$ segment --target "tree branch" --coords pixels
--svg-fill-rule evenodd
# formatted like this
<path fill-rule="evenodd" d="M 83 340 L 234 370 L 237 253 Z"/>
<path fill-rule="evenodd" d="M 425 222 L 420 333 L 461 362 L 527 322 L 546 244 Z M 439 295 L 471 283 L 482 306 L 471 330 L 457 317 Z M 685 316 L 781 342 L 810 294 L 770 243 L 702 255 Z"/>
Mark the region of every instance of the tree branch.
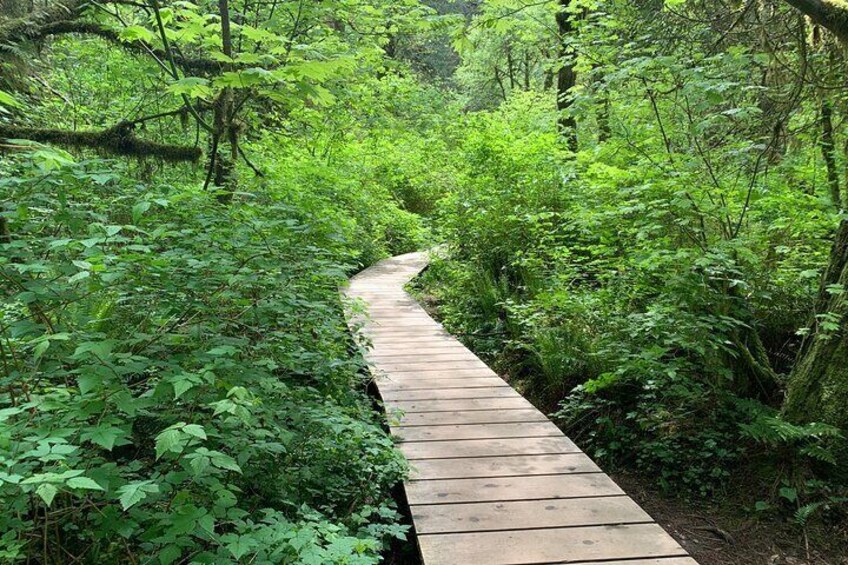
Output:
<path fill-rule="evenodd" d="M 843 43 L 848 43 L 848 4 L 844 3 L 840 0 L 785 0 L 787 3 L 807 16 L 814 22 L 829 30 Z"/>
<path fill-rule="evenodd" d="M 116 155 L 143 158 L 151 157 L 171 162 L 197 162 L 203 154 L 199 147 L 162 144 L 138 139 L 134 133 L 134 123 L 123 122 L 104 131 L 84 132 L 23 127 L 0 124 L 0 138 L 11 139 L 23 139 L 69 147 L 94 149 L 101 152 Z"/>

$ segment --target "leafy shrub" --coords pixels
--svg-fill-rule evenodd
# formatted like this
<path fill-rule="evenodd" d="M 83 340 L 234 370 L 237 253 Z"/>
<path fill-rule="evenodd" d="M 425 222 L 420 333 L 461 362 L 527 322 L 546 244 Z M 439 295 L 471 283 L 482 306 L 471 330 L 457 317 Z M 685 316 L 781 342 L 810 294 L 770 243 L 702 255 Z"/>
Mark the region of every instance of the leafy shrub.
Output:
<path fill-rule="evenodd" d="M 354 211 L 343 202 L 330 206 L 321 191 L 302 192 L 277 173 L 266 180 L 268 191 L 244 195 L 238 206 L 223 208 L 212 195 L 190 186 L 142 185 L 128 180 L 117 163 L 96 160 L 77 163 L 59 152 L 37 149 L 26 158 L 7 163 L 0 190 L 9 239 L 0 243 L 3 303 L 0 312 L 0 357 L 4 366 L 0 397 L 0 550 L 4 563 L 35 557 L 44 563 L 79 558 L 89 562 L 228 562 L 377 563 L 386 539 L 405 536 L 387 492 L 405 474 L 405 464 L 382 429 L 364 392 L 363 362 L 347 332 L 337 289 L 363 251 L 356 248 Z M 374 226 L 392 225 L 391 245 L 408 245 L 418 227 L 386 201 Z"/>
<path fill-rule="evenodd" d="M 759 453 L 756 441 L 745 431 L 779 400 L 782 382 L 777 370 L 788 367 L 799 343 L 795 330 L 806 324 L 834 215 L 825 202 L 797 190 L 777 174 L 753 191 L 753 203 L 737 233 L 729 235 L 716 217 L 738 214 L 744 194 L 714 187 L 697 155 L 673 154 L 674 166 L 659 166 L 646 146 L 662 152 L 651 108 L 629 108 L 620 120 L 626 131 L 602 144 L 583 143 L 584 150 L 569 159 L 554 131 L 553 101 L 539 94 L 514 94 L 497 109 L 469 117 L 466 135 L 459 145 L 465 167 L 454 191 L 441 200 L 436 213 L 438 232 L 446 239 L 449 256 L 426 273 L 427 290 L 438 298 L 445 323 L 512 377 L 540 406 L 553 410 L 567 432 L 607 465 L 626 465 L 649 473 L 665 488 L 706 495 L 724 486 L 735 468 L 783 457 Z M 693 70 L 673 60 L 652 58 L 623 64 L 615 81 L 644 71 L 643 64 L 657 72 L 688 77 Z M 723 111 L 726 97 L 689 93 L 704 115 L 704 129 L 715 128 L 709 113 Z M 745 141 L 735 140 L 718 149 L 729 163 L 747 160 Z M 743 72 L 738 55 L 711 62 L 730 75 Z M 698 134 L 682 129 L 677 134 L 682 145 Z M 798 163 L 789 159 L 780 165 L 797 172 Z M 720 72 L 713 87 L 727 93 L 722 81 Z M 782 444 L 787 452 L 798 453 L 791 441 Z M 742 95 L 732 102 L 747 107 Z M 809 468 L 810 458 L 797 459 Z"/>

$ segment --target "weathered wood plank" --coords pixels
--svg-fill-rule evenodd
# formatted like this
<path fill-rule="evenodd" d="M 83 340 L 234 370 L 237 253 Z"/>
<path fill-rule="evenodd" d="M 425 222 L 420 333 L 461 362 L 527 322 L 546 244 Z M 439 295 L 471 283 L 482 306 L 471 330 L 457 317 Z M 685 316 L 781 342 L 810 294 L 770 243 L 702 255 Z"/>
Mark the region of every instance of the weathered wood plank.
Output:
<path fill-rule="evenodd" d="M 421 480 L 515 476 L 600 472 L 599 468 L 589 457 L 582 453 L 569 453 L 550 455 L 526 455 L 449 459 L 433 459 L 415 460 L 412 464 L 410 479 Z"/>
<path fill-rule="evenodd" d="M 480 377 L 472 377 L 456 379 L 395 379 L 390 376 L 386 376 L 377 378 L 377 383 L 382 391 L 411 390 L 444 389 L 457 388 L 479 388 L 503 386 L 508 386 L 502 379 L 490 376 Z"/>
<path fill-rule="evenodd" d="M 588 527 L 449 534 L 419 535 L 419 544 L 425 563 L 460 565 L 506 565 L 550 563 L 559 561 L 566 562 L 645 558 L 665 556 L 686 556 L 685 551 L 657 524 L 637 524 L 617 526 L 592 526 Z"/>
<path fill-rule="evenodd" d="M 547 417 L 534 408 L 521 408 L 517 409 L 485 410 L 454 411 L 448 412 L 415 412 L 404 414 L 399 418 L 397 425 L 409 426 L 434 425 L 463 424 L 502 423 L 515 422 L 548 421 Z"/>
<path fill-rule="evenodd" d="M 371 317 L 365 321 L 365 328 L 383 329 L 387 328 L 394 329 L 401 329 L 411 327 L 438 328 L 442 327 L 426 314 L 412 314 L 399 318 L 377 318 Z"/>
<path fill-rule="evenodd" d="M 602 561 L 558 561 L 550 565 L 698 565 L 698 562 L 690 557 L 659 557 L 652 559 L 630 559 L 623 561 L 616 560 L 612 561 L 605 559 Z"/>
<path fill-rule="evenodd" d="M 397 328 L 383 328 L 371 326 L 372 327 L 363 327 L 359 333 L 365 338 L 375 341 L 382 339 L 411 340 L 418 340 L 422 338 L 435 339 L 440 338 L 449 339 L 450 335 L 442 328 L 437 327 L 419 328 L 408 328 L 403 331 Z"/>
<path fill-rule="evenodd" d="M 489 398 L 507 398 L 521 396 L 509 386 L 505 385 L 497 387 L 475 388 L 447 389 L 421 390 L 391 390 L 381 391 L 381 395 L 384 400 L 401 400 L 405 401 L 420 400 L 437 400 L 460 399 Z"/>
<path fill-rule="evenodd" d="M 400 339 L 390 336 L 373 336 L 368 340 L 374 349 L 371 351 L 383 350 L 389 353 L 399 352 L 406 354 L 426 348 L 440 348 L 447 347 L 462 348 L 463 346 L 454 342 L 449 338 L 444 336 L 440 336 L 424 338 L 420 336 L 404 339 Z"/>
<path fill-rule="evenodd" d="M 395 380 L 412 379 L 453 379 L 469 377 L 476 377 L 487 376 L 500 378 L 492 370 L 487 367 L 474 367 L 476 368 L 452 369 L 442 369 L 422 371 L 423 370 L 401 371 L 391 371 L 391 378 Z M 376 369 L 377 373 L 383 375 L 389 374 L 380 367 Z"/>
<path fill-rule="evenodd" d="M 467 479 L 454 479 L 410 481 L 406 487 L 407 499 L 410 505 L 521 500 L 579 498 L 619 495 L 624 493 L 608 476 L 602 473 L 588 473 L 584 474 L 547 475 L 512 477 L 494 477 Z"/>
<path fill-rule="evenodd" d="M 471 361 L 477 366 L 481 361 L 469 351 L 463 349 L 454 351 L 442 352 L 426 354 L 411 351 L 405 354 L 397 353 L 390 355 L 369 355 L 367 358 L 373 363 L 379 364 L 379 366 L 395 364 L 416 363 L 431 365 L 438 363 L 448 363 L 451 367 L 456 362 L 462 362 Z M 382 347 L 377 351 L 383 351 Z"/>
<path fill-rule="evenodd" d="M 417 534 L 472 532 L 600 525 L 614 525 L 652 522 L 651 517 L 627 496 L 616 496 L 584 499 L 565 499 L 526 501 L 512 501 L 458 504 L 418 505 L 410 507 Z"/>
<path fill-rule="evenodd" d="M 413 355 L 425 358 L 431 355 L 456 354 L 461 353 L 472 355 L 465 347 L 460 344 L 447 341 L 445 344 L 431 345 L 422 344 L 417 346 L 413 345 L 402 345 L 400 346 L 382 343 L 374 343 L 374 349 L 365 356 L 369 359 L 384 361 L 390 361 L 395 359 L 408 357 Z"/>
<path fill-rule="evenodd" d="M 399 445 L 399 449 L 409 460 L 477 457 L 490 457 L 512 455 L 538 455 L 572 453 L 581 451 L 568 438 L 562 437 L 494 439 L 472 440 L 458 440 L 435 442 L 405 442 Z"/>
<path fill-rule="evenodd" d="M 419 360 L 406 362 L 390 361 L 384 361 L 380 363 L 379 369 L 387 373 L 400 372 L 425 372 L 454 371 L 464 369 L 489 369 L 487 365 L 478 359 L 474 358 L 470 358 L 466 360 L 425 361 Z"/>
<path fill-rule="evenodd" d="M 392 428 L 392 433 L 402 441 L 436 441 L 474 439 L 527 438 L 538 437 L 556 437 L 561 436 L 561 432 L 552 422 L 532 422 L 530 423 L 501 423 L 483 424 L 398 427 Z"/>
<path fill-rule="evenodd" d="M 434 400 L 383 400 L 387 411 L 400 411 L 406 413 L 418 413 L 464 411 L 520 409 L 534 408 L 531 403 L 520 395 L 516 397 L 506 398 Z"/>

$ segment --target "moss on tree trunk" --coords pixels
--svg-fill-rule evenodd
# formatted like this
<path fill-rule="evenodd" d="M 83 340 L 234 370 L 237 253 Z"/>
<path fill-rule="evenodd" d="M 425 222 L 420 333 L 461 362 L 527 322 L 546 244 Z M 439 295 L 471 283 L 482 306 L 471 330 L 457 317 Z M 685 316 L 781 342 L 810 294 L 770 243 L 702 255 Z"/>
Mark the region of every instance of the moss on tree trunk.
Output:
<path fill-rule="evenodd" d="M 816 308 L 817 320 L 815 329 L 802 348 L 789 379 L 784 414 L 789 420 L 801 423 L 813 421 L 825 422 L 848 430 L 848 335 L 845 324 L 848 313 L 848 297 L 838 290 L 840 284 L 843 289 L 848 285 L 848 220 L 843 220 L 838 230 L 831 253 L 828 268 L 822 280 L 820 293 Z M 822 320 L 836 325 L 837 329 L 822 328 Z"/>

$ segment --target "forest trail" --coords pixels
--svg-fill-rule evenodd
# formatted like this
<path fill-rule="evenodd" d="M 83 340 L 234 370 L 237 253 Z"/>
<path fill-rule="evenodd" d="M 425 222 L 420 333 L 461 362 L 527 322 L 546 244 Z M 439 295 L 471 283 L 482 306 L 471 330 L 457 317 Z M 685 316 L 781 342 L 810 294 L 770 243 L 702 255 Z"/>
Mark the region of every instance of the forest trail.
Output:
<path fill-rule="evenodd" d="M 557 563 L 623 565 L 697 565 L 693 558 L 546 417 L 429 316 L 402 287 L 428 265 L 427 253 L 411 253 L 382 261 L 354 276 L 344 294 L 365 301 L 368 319 L 355 316 L 351 319 L 374 344 L 367 357 L 389 417 L 391 431 L 413 469 L 405 489 L 423 562 L 428 565 L 476 565 Z"/>

